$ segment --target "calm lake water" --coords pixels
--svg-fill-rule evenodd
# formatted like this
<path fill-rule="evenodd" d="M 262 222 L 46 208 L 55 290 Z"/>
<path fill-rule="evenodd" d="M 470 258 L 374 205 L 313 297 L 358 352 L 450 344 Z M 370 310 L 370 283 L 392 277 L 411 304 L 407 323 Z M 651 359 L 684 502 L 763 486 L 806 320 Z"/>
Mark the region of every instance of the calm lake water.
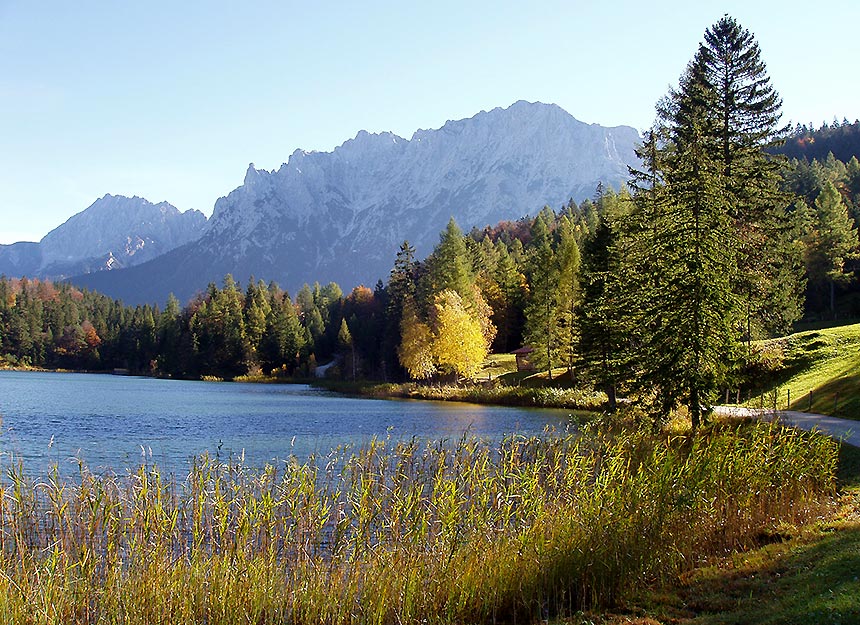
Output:
<path fill-rule="evenodd" d="M 274 385 L 185 381 L 103 375 L 0 371 L 0 470 L 21 458 L 29 474 L 43 473 L 56 462 L 62 474 L 74 474 L 79 457 L 94 471 L 110 468 L 116 471 L 137 467 L 145 460 L 177 474 L 188 468 L 191 457 L 205 452 L 225 458 L 244 455 L 246 464 L 257 466 L 295 456 L 304 461 L 310 453 L 326 453 L 341 444 L 360 444 L 374 437 L 441 439 L 455 440 L 466 434 L 496 439 L 510 433 L 539 434 L 549 425 L 563 431 L 570 423 L 569 412 L 440 402 L 380 400 L 350 398 L 301 385 Z"/>

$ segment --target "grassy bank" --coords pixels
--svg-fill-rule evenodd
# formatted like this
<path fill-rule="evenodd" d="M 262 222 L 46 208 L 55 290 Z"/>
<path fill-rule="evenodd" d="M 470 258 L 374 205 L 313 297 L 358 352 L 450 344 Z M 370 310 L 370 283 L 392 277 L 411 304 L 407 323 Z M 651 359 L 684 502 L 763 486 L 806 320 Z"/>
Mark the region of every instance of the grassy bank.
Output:
<path fill-rule="evenodd" d="M 582 411 L 596 411 L 602 409 L 606 401 L 606 394 L 576 385 L 571 382 L 566 369 L 555 369 L 551 380 L 545 372 L 518 372 L 514 354 L 491 354 L 483 364 L 475 379 L 461 384 L 449 382 L 429 382 L 383 383 L 363 380 L 353 381 L 328 378 L 309 381 L 312 385 L 336 392 L 364 397 L 454 401 L 482 404 L 528 407 L 555 408 Z"/>
<path fill-rule="evenodd" d="M 760 342 L 756 345 L 760 358 L 752 377 L 760 384 L 756 392 L 764 392 L 764 406 L 772 406 L 775 398 L 779 409 L 788 408 L 789 390 L 791 398 L 791 409 L 800 410 L 852 419 L 860 419 L 860 324 L 856 324 L 802 332 L 779 338 Z M 762 400 L 753 398 L 750 403 L 757 407 Z"/>
<path fill-rule="evenodd" d="M 470 385 L 462 386 L 457 385 L 404 383 L 399 384 L 326 380 L 314 381 L 315 386 L 338 392 L 360 396 L 376 398 L 394 398 L 468 402 L 472 403 L 529 407 L 545 407 L 587 411 L 599 410 L 607 400 L 605 394 L 590 390 L 544 386 Z"/>
<path fill-rule="evenodd" d="M 860 623 L 860 449 L 842 444 L 839 455 L 840 500 L 832 515 L 801 526 L 783 525 L 772 543 L 759 548 L 730 555 L 686 572 L 670 584 L 650 588 L 630 596 L 623 607 L 612 612 L 581 614 L 569 619 L 561 619 L 555 625 L 622 625 L 722 625 L 740 623 L 747 625 L 792 625 L 804 623 Z"/>
<path fill-rule="evenodd" d="M 455 401 L 484 404 L 532 407 L 557 408 L 586 411 L 600 410 L 606 402 L 606 395 L 600 391 L 573 386 L 565 369 L 557 369 L 552 380 L 548 379 L 547 372 L 517 372 L 514 354 L 491 354 L 483 364 L 481 371 L 474 380 L 461 384 L 439 382 L 431 383 L 387 383 L 325 379 L 313 381 L 313 385 L 337 392 L 366 397 Z"/>
<path fill-rule="evenodd" d="M 630 432 L 616 436 L 510 438 L 495 446 L 469 439 L 454 445 L 376 442 L 360 449 L 340 449 L 305 463 L 294 461 L 257 471 L 201 459 L 186 478 L 174 481 L 148 466 L 126 477 L 96 476 L 83 469 L 76 479 L 65 481 L 55 475 L 35 481 L 12 467 L 0 489 L 0 621 L 20 623 L 397 623 L 528 622 L 616 603 L 643 583 L 670 579 L 712 557 L 759 544 L 787 524 L 802 523 L 826 509 L 833 493 L 837 448 L 830 440 L 767 423 L 722 423 L 696 437 Z"/>

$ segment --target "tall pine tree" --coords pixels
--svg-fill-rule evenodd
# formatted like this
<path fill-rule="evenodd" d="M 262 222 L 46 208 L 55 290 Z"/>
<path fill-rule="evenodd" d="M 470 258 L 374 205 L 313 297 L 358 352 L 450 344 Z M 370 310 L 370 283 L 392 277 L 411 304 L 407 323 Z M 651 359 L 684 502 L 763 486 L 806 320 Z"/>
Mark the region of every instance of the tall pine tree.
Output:
<path fill-rule="evenodd" d="M 731 17 L 725 16 L 707 30 L 693 63 L 707 118 L 704 139 L 722 169 L 721 190 L 726 195 L 728 210 L 739 238 L 738 255 L 738 270 L 733 280 L 734 290 L 744 301 L 747 341 L 755 335 L 784 332 L 801 315 L 802 277 L 798 248 L 793 243 L 792 231 L 787 210 L 792 200 L 780 192 L 780 172 L 782 161 L 768 153 L 778 145 L 785 130 L 779 127 L 781 100 L 771 84 L 759 47 L 752 34 Z M 678 106 L 683 99 L 683 94 L 674 94 L 674 103 Z M 782 288 L 776 292 L 771 288 L 778 283 Z"/>
<path fill-rule="evenodd" d="M 779 192 L 778 165 L 764 151 L 777 140 L 780 102 L 767 77 L 757 44 L 751 34 L 727 16 L 705 32 L 705 39 L 680 80 L 680 86 L 658 105 L 658 123 L 642 151 L 644 169 L 636 177 L 636 206 L 628 222 L 630 231 L 639 234 L 638 254 L 650 277 L 632 281 L 641 303 L 639 325 L 641 380 L 654 388 L 662 415 L 679 403 L 686 404 L 696 429 L 734 366 L 743 328 L 749 337 L 753 317 L 768 294 L 756 285 L 772 277 L 773 267 L 785 267 L 784 258 L 797 248 L 782 244 L 787 198 Z M 743 297 L 748 306 L 738 305 Z"/>

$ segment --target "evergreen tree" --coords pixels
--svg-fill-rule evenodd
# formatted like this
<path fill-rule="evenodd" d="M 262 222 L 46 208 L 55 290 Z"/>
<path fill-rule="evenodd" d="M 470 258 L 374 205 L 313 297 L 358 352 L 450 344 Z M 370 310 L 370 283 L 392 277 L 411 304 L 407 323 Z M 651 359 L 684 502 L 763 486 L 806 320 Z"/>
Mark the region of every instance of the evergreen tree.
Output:
<path fill-rule="evenodd" d="M 591 200 L 587 199 L 580 204 L 579 209 L 583 216 L 584 223 L 585 223 L 589 232 L 594 232 L 598 226 L 600 216 L 596 206 Z"/>
<path fill-rule="evenodd" d="M 387 379 L 389 374 L 396 378 L 402 375 L 397 351 L 401 341 L 401 331 L 404 307 L 407 302 L 411 302 L 413 306 L 416 293 L 416 264 L 414 259 L 415 249 L 405 240 L 401 245 L 396 257 L 386 290 L 387 302 L 385 309 L 385 326 L 382 349 L 383 377 Z"/>
<path fill-rule="evenodd" d="M 357 374 L 370 375 L 376 374 L 381 362 L 381 343 L 384 339 L 385 327 L 384 310 L 386 305 L 384 288 L 379 282 L 375 290 L 362 286 L 355 287 L 343 303 L 342 318 L 346 319 L 353 343 L 351 347 L 355 359 Z"/>
<path fill-rule="evenodd" d="M 248 284 L 244 298 L 243 315 L 246 335 L 249 347 L 249 356 L 252 361 L 256 361 L 258 349 L 267 324 L 267 319 L 271 313 L 271 307 L 268 296 L 268 291 L 263 281 L 255 282 L 252 276 Z"/>
<path fill-rule="evenodd" d="M 210 287 L 206 298 L 191 318 L 190 323 L 202 371 L 206 373 L 231 377 L 247 372 L 248 347 L 243 314 L 243 297 L 232 277 L 229 273 L 225 278 L 223 290 Z"/>
<path fill-rule="evenodd" d="M 702 126 L 704 149 L 710 152 L 720 150 L 715 156 L 722 168 L 721 186 L 727 197 L 727 208 L 739 238 L 737 272 L 733 280 L 735 292 L 746 300 L 747 322 L 747 340 L 751 340 L 752 323 L 757 323 L 767 333 L 783 332 L 800 316 L 802 289 L 797 286 L 802 279 L 797 248 L 793 243 L 786 213 L 791 200 L 780 192 L 781 161 L 768 153 L 780 144 L 784 129 L 779 128 L 781 101 L 771 84 L 757 43 L 752 34 L 727 15 L 705 32 L 705 41 L 700 46 L 693 63 L 696 69 L 689 77 L 700 83 L 697 87 L 708 123 Z M 777 282 L 785 287 L 778 292 L 768 288 Z M 779 319 L 776 328 L 769 324 L 768 319 Z M 789 273 L 785 269 L 794 267 L 799 270 Z M 796 294 L 793 300 L 787 294 Z"/>
<path fill-rule="evenodd" d="M 626 275 L 640 304 L 635 319 L 641 341 L 637 356 L 641 372 L 637 381 L 655 394 L 659 416 L 664 416 L 678 403 L 686 403 L 695 430 L 731 369 L 738 337 L 733 279 L 738 275 L 734 252 L 740 242 L 730 215 L 732 208 L 725 190 L 726 167 L 721 143 L 716 140 L 721 122 L 711 114 L 713 90 L 707 85 L 708 64 L 701 51 L 688 66 L 678 90 L 660 107 L 663 126 L 650 134 L 640 153 L 645 168 L 636 177 L 637 196 L 632 213 L 626 221 L 627 239 L 636 263 L 647 270 L 641 277 L 631 272 Z M 661 137 L 665 147 L 658 147 L 657 135 Z"/>
<path fill-rule="evenodd" d="M 821 292 L 825 284 L 829 295 L 829 308 L 831 315 L 835 316 L 835 285 L 845 279 L 844 268 L 846 258 L 858 248 L 858 237 L 854 224 L 848 214 L 848 210 L 839 192 L 831 182 L 827 182 L 815 202 L 815 213 L 814 226 L 808 238 L 807 267 L 810 278 L 810 286 Z"/>
<path fill-rule="evenodd" d="M 303 326 L 307 327 L 308 323 L 308 318 L 312 312 L 316 307 L 313 294 L 308 284 L 305 283 L 298 292 L 295 299 L 296 307 L 297 305 L 299 319 Z"/>
<path fill-rule="evenodd" d="M 846 167 L 846 190 L 848 197 L 848 204 L 851 215 L 855 222 L 855 226 L 860 227 L 860 162 L 856 156 L 852 156 Z"/>
<path fill-rule="evenodd" d="M 773 300 L 766 306 L 752 306 L 770 294 L 756 286 L 775 277 L 774 268 L 786 268 L 785 258 L 797 250 L 782 233 L 788 229 L 785 211 L 789 201 L 779 190 L 779 164 L 764 151 L 777 143 L 780 100 L 770 84 L 758 46 L 751 34 L 727 16 L 705 32 L 705 38 L 681 79 L 680 86 L 658 105 L 658 124 L 640 153 L 646 166 L 637 175 L 636 205 L 628 222 L 630 231 L 641 235 L 634 256 L 653 278 L 631 280 L 643 309 L 637 320 L 641 348 L 637 356 L 642 375 L 638 378 L 657 392 L 661 415 L 680 402 L 687 405 L 695 430 L 722 385 L 727 383 L 735 360 L 742 327 L 751 328 L 751 315 L 776 304 Z M 779 315 L 784 321 L 800 309 L 795 304 Z M 745 308 L 738 305 L 740 297 L 749 302 Z M 800 279 L 782 274 L 784 280 Z"/>
<path fill-rule="evenodd" d="M 536 366 L 546 369 L 551 380 L 553 364 L 559 362 L 560 337 L 561 333 L 559 314 L 559 268 L 552 245 L 552 240 L 545 214 L 539 215 L 534 222 L 529 250 L 529 270 L 528 274 L 530 290 L 529 302 L 525 310 L 524 342 L 535 349 L 533 360 Z"/>
<path fill-rule="evenodd" d="M 498 290 L 496 299 L 489 301 L 493 311 L 492 320 L 497 330 L 497 336 L 494 344 L 497 351 L 509 352 L 519 346 L 522 340 L 522 330 L 524 322 L 524 315 L 525 295 L 527 291 L 526 279 L 513 259 L 504 243 L 500 239 L 495 244 L 497 256 L 497 261 L 493 278 Z"/>
<path fill-rule="evenodd" d="M 607 393 L 609 411 L 615 411 L 617 403 L 617 391 L 629 366 L 629 346 L 626 340 L 625 323 L 631 311 L 619 288 L 622 254 L 618 253 L 618 230 L 615 223 L 617 217 L 609 212 L 600 216 L 594 231 L 586 240 L 583 250 L 583 267 L 582 300 L 577 321 L 579 332 L 578 350 L 580 362 L 597 387 Z"/>
<path fill-rule="evenodd" d="M 168 297 L 167 303 L 158 324 L 158 368 L 162 371 L 174 374 L 180 374 L 180 355 L 179 351 L 181 332 L 181 311 L 178 299 L 171 293 Z"/>
<path fill-rule="evenodd" d="M 349 360 L 349 368 L 351 371 L 352 380 L 355 381 L 356 377 L 356 358 L 354 341 L 346 320 L 342 318 L 338 334 L 338 344 L 340 348 L 348 354 Z"/>
<path fill-rule="evenodd" d="M 427 261 L 427 276 L 428 286 L 426 295 L 430 296 L 445 290 L 452 290 L 458 293 L 462 298 L 471 303 L 475 278 L 470 254 L 466 245 L 463 234 L 452 217 L 446 228 L 440 236 L 440 241 Z"/>
<path fill-rule="evenodd" d="M 32 347 L 32 338 L 29 325 L 26 318 L 26 307 L 28 303 L 26 296 L 19 298 L 14 308 L 12 308 L 6 319 L 6 351 L 15 355 L 26 364 L 31 364 L 29 355 Z"/>
<path fill-rule="evenodd" d="M 266 320 L 266 327 L 260 342 L 259 353 L 260 363 L 264 370 L 274 374 L 281 372 L 292 375 L 295 370 L 298 354 L 304 343 L 304 331 L 299 322 L 297 313 L 288 295 L 278 289 L 269 287 L 269 306 L 270 312 Z"/>

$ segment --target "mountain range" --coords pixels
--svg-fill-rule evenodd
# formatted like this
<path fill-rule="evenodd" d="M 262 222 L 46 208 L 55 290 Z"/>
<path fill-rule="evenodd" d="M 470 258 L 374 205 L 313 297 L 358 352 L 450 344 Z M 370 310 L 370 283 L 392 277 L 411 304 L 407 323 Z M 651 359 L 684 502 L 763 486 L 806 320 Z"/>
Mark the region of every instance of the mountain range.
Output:
<path fill-rule="evenodd" d="M 268 171 L 249 165 L 242 185 L 215 203 L 213 214 L 196 238 L 141 264 L 124 263 L 124 269 L 91 272 L 72 278 L 73 282 L 131 303 L 163 302 L 171 291 L 183 302 L 212 282 L 220 283 L 227 272 L 244 284 L 251 276 L 275 281 L 293 293 L 305 282 L 338 282 L 346 291 L 359 284 L 371 285 L 387 277 L 400 244 L 407 239 L 422 257 L 431 251 L 451 216 L 465 230 L 533 214 L 546 205 L 558 208 L 572 198 L 577 201 L 593 196 L 599 182 L 616 188 L 628 178 L 628 166 L 637 163 L 634 148 L 640 139 L 636 129 L 624 126 L 610 128 L 580 122 L 556 105 L 520 101 L 507 108 L 484 111 L 468 119 L 448 122 L 437 130 L 417 130 L 409 140 L 388 132 L 373 134 L 363 131 L 330 152 L 295 151 L 278 170 Z"/>
<path fill-rule="evenodd" d="M 203 212 L 192 210 L 183 212 L 166 202 L 154 204 L 143 198 L 118 196 L 107 194 L 44 236 L 40 242 L 20 242 L 9 245 L 0 245 L 0 275 L 23 276 L 58 279 L 105 270 L 115 270 L 143 263 L 200 237 L 203 233 L 207 220 Z"/>

